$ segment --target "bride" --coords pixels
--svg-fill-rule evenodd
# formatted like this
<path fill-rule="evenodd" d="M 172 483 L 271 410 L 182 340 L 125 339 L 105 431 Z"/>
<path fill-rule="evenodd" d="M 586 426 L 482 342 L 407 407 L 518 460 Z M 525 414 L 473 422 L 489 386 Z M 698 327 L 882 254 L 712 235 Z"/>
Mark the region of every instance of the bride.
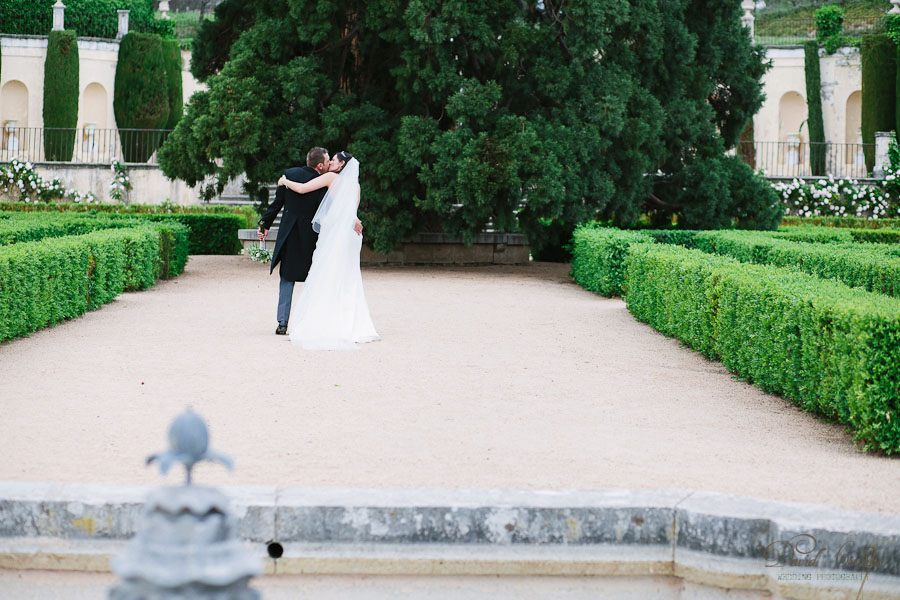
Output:
<path fill-rule="evenodd" d="M 362 236 L 352 229 L 357 221 L 356 213 L 360 198 L 359 177 L 359 162 L 344 150 L 334 156 L 327 172 L 305 183 L 293 182 L 282 176 L 277 183 L 302 194 L 327 186 L 329 189 L 312 220 L 312 227 L 319 234 L 308 275 L 299 302 L 295 304 L 290 320 L 291 327 L 290 338 L 293 344 L 309 350 L 346 350 L 357 349 L 356 343 L 380 340 L 372 322 L 363 289 L 360 268 L 360 256 Z"/>

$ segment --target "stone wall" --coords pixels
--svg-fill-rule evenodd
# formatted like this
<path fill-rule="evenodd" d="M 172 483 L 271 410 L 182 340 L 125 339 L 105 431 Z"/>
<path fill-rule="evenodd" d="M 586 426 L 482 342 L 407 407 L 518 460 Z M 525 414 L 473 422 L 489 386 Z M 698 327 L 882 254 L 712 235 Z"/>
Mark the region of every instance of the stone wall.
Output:
<path fill-rule="evenodd" d="M 128 165 L 127 172 L 134 188 L 128 193 L 128 203 L 157 204 L 168 201 L 181 205 L 200 204 L 199 186 L 191 187 L 179 180 L 168 180 L 158 166 Z M 93 192 L 99 202 L 110 202 L 108 191 L 114 174 L 108 166 L 64 163 L 36 163 L 35 167 L 39 174 L 47 179 L 60 178 L 64 186 L 83 193 Z"/>
<path fill-rule="evenodd" d="M 772 62 L 772 67 L 763 77 L 766 100 L 754 119 L 754 137 L 756 141 L 773 142 L 786 142 L 790 134 L 800 133 L 801 142 L 809 142 L 809 134 L 806 122 L 807 116 L 804 52 L 803 47 L 788 47 L 784 48 L 768 47 L 767 56 Z M 820 51 L 822 102 L 826 142 L 857 144 L 857 130 L 860 126 L 861 112 L 861 66 L 859 49 L 850 47 L 842 47 L 832 56 Z"/>

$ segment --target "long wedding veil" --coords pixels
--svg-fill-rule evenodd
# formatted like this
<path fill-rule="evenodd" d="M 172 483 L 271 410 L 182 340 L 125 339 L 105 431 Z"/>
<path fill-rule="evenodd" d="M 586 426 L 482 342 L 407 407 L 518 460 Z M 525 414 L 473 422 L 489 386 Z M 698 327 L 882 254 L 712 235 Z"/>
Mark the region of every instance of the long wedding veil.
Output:
<path fill-rule="evenodd" d="M 357 214 L 359 162 L 356 158 L 351 158 L 329 188 L 312 220 L 312 229 L 320 234 L 323 224 L 327 227 L 345 225 L 352 228 Z"/>

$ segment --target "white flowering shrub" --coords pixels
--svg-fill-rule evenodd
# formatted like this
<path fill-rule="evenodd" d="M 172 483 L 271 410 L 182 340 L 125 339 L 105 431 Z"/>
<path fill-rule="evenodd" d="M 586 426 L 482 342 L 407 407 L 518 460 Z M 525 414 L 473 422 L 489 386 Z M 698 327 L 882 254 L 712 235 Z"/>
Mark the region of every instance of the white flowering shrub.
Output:
<path fill-rule="evenodd" d="M 878 218 L 900 216 L 900 207 L 897 192 L 889 189 L 888 185 L 874 185 L 860 184 L 856 179 L 836 179 L 831 177 L 807 182 L 803 179 L 795 179 L 790 182 L 773 182 L 774 189 L 781 197 L 786 206 L 786 214 L 805 217 L 828 216 Z"/>
<path fill-rule="evenodd" d="M 59 200 L 81 203 L 93 203 L 97 200 L 91 192 L 85 194 L 65 187 L 58 177 L 48 181 L 38 174 L 30 162 L 22 162 L 13 158 L 9 164 L 0 164 L 0 200 L 7 201 L 42 202 L 51 202 Z"/>
<path fill-rule="evenodd" d="M 125 165 L 121 162 L 117 160 L 113 160 L 111 164 L 111 169 L 114 173 L 113 179 L 110 183 L 110 187 L 109 194 L 111 199 L 116 202 L 124 203 L 126 199 L 128 191 L 132 189 L 132 185 L 127 173 Z"/>

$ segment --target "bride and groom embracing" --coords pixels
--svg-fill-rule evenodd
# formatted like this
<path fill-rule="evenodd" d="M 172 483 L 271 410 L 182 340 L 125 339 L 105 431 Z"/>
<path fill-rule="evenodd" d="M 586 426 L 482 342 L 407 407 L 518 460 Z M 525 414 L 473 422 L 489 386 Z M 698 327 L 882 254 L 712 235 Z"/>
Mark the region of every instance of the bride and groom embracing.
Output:
<path fill-rule="evenodd" d="M 288 168 L 279 180 L 274 202 L 259 221 L 258 239 L 264 240 L 279 211 L 283 210 L 269 273 L 279 264 L 280 278 L 276 334 L 285 335 L 290 321 L 290 339 L 293 344 L 309 350 L 356 349 L 356 344 L 380 339 L 372 323 L 363 289 L 360 268 L 360 254 L 362 242 L 362 225 L 356 215 L 360 197 L 358 160 L 343 150 L 330 159 L 327 149 L 316 147 L 308 152 L 306 166 Z M 294 283 L 298 281 L 305 282 L 300 299 L 291 311 Z"/>

